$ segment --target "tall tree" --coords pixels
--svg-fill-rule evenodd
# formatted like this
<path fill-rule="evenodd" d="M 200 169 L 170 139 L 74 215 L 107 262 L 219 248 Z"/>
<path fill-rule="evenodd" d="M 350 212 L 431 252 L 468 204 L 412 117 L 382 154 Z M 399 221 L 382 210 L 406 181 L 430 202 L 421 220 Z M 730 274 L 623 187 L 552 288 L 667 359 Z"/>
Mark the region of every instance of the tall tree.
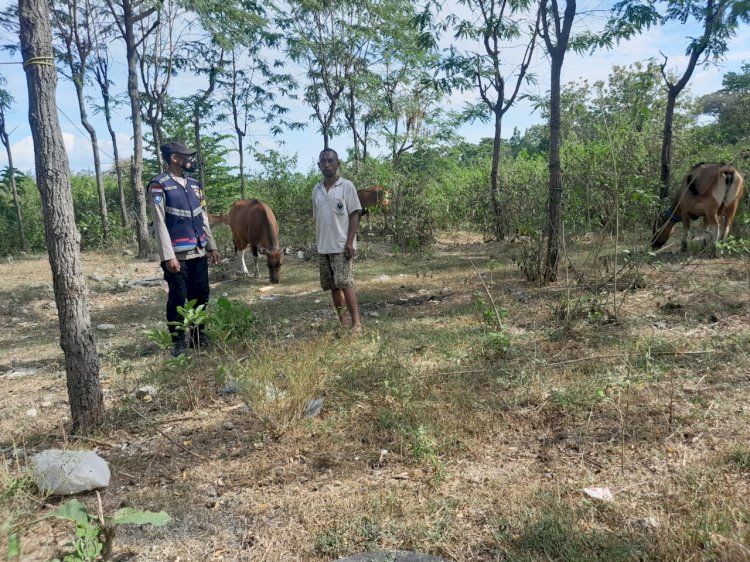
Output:
<path fill-rule="evenodd" d="M 708 127 L 718 130 L 718 137 L 721 142 L 735 144 L 750 138 L 750 113 L 747 109 L 750 105 L 750 64 L 746 63 L 742 65 L 742 73 L 728 72 L 724 77 L 722 82 L 723 88 L 716 92 L 703 96 L 700 100 L 702 112 L 715 118 L 716 122 Z"/>
<path fill-rule="evenodd" d="M 528 77 L 527 72 L 531 62 L 539 31 L 540 11 L 537 7 L 535 22 L 524 36 L 521 18 L 527 14 L 532 5 L 531 0 L 459 0 L 460 4 L 468 8 L 472 17 L 468 18 L 453 14 L 448 18 L 453 27 L 456 39 L 466 39 L 480 42 L 484 52 L 460 52 L 453 49 L 447 63 L 447 68 L 454 73 L 460 73 L 479 94 L 480 104 L 470 107 L 470 116 L 486 119 L 488 111 L 494 119 L 494 135 L 490 181 L 490 196 L 494 218 L 494 234 L 498 239 L 504 237 L 507 220 L 502 211 L 499 170 L 501 158 L 502 128 L 502 119 L 515 102 L 521 86 Z M 508 59 L 512 41 L 525 43 L 525 49 L 520 61 Z"/>
<path fill-rule="evenodd" d="M 112 120 L 112 109 L 119 104 L 119 100 L 111 92 L 110 68 L 111 62 L 107 43 L 107 39 L 111 30 L 108 26 L 100 25 L 95 27 L 99 32 L 95 36 L 97 44 L 93 58 L 93 74 L 101 93 L 102 105 L 94 110 L 103 113 L 112 144 L 114 165 L 118 190 L 118 200 L 123 228 L 129 229 L 130 223 L 125 196 L 123 173 L 120 163 L 118 143 Z"/>
<path fill-rule="evenodd" d="M 308 2 L 290 2 L 281 7 L 277 23 L 286 32 L 287 52 L 291 59 L 306 66 L 308 83 L 304 90 L 304 100 L 313 110 L 323 136 L 323 145 L 326 149 L 334 132 L 335 120 L 345 91 L 352 78 L 364 70 L 370 64 L 376 31 L 380 29 L 381 15 L 387 8 L 387 2 L 377 4 L 368 0 L 344 0 L 337 2 L 325 0 L 312 0 Z"/>
<path fill-rule="evenodd" d="M 576 0 L 567 0 L 563 12 L 557 0 L 541 0 L 540 8 L 541 14 L 541 26 L 540 35 L 544 42 L 549 57 L 551 70 L 550 94 L 549 141 L 549 182 L 547 212 L 546 241 L 547 245 L 543 276 L 544 281 L 553 281 L 557 278 L 562 230 L 561 204 L 563 187 L 560 156 L 561 138 L 561 76 L 564 59 L 567 52 L 577 7 Z"/>
<path fill-rule="evenodd" d="M 136 220 L 136 236 L 139 250 L 138 257 L 142 258 L 149 257 L 150 243 L 147 222 L 146 203 L 142 177 L 143 167 L 143 145 L 137 65 L 137 49 L 156 25 L 158 21 L 137 38 L 136 33 L 136 24 L 152 15 L 160 4 L 159 0 L 106 0 L 121 36 L 125 43 L 128 72 L 127 89 L 131 108 L 131 119 L 133 130 L 133 154 L 131 164 L 131 188 L 134 197 Z"/>
<path fill-rule="evenodd" d="M 230 50 L 229 71 L 221 75 L 220 86 L 229 95 L 224 95 L 222 104 L 228 107 L 235 136 L 239 158 L 240 186 L 240 194 L 243 199 L 246 195 L 245 152 L 253 149 L 253 143 L 247 141 L 251 125 L 259 122 L 264 123 L 273 136 L 278 135 L 285 129 L 301 129 L 305 125 L 285 119 L 288 109 L 283 103 L 282 97 L 290 97 L 297 83 L 290 74 L 278 71 L 284 66 L 282 61 L 274 60 L 266 60 L 264 56 L 266 49 L 276 44 L 276 38 L 271 35 L 259 34 L 255 40 L 247 41 L 247 46 L 236 46 Z"/>
<path fill-rule="evenodd" d="M 95 45 L 92 34 L 95 29 L 92 18 L 94 14 L 91 4 L 88 0 L 67 0 L 51 2 L 51 11 L 56 30 L 56 34 L 62 44 L 61 56 L 67 65 L 70 73 L 69 77 L 75 86 L 81 123 L 88 133 L 92 149 L 102 231 L 104 241 L 108 240 L 110 230 L 108 212 L 99 152 L 98 138 L 96 130 L 89 120 L 85 97 L 85 86 L 89 82 L 90 58 Z"/>
<path fill-rule="evenodd" d="M 29 108 L 29 121 L 34 143 L 36 178 L 42 201 L 46 243 L 51 267 L 61 335 L 61 346 L 64 352 L 69 400 L 74 431 L 87 431 L 101 424 L 103 411 L 103 396 L 99 380 L 99 364 L 94 333 L 89 316 L 87 290 L 84 279 L 79 250 L 80 235 L 75 225 L 69 166 L 57 114 L 56 97 L 57 77 L 53 54 L 49 12 L 47 3 L 36 0 L 19 0 L 20 41 L 24 67 L 27 77 Z"/>
<path fill-rule="evenodd" d="M 661 155 L 660 198 L 668 197 L 671 175 L 672 141 L 675 109 L 678 97 L 690 80 L 699 61 L 720 60 L 728 50 L 727 40 L 734 36 L 740 23 L 750 21 L 750 2 L 742 0 L 623 0 L 615 5 L 615 14 L 617 18 L 610 23 L 610 28 L 621 37 L 630 37 L 653 25 L 677 22 L 683 25 L 692 20 L 701 25 L 701 35 L 696 37 L 690 37 L 686 53 L 688 60 L 682 75 L 676 80 L 667 73 L 668 59 L 665 55 L 661 68 L 662 75 L 667 94 L 667 105 L 665 114 Z"/>
<path fill-rule="evenodd" d="M 22 251 L 27 251 L 28 248 L 25 236 L 23 221 L 22 211 L 17 188 L 11 148 L 8 132 L 6 126 L 6 119 L 5 112 L 11 108 L 14 100 L 8 91 L 4 89 L 0 89 L 0 140 L 5 147 L 8 160 L 8 172 L 7 176 L 11 187 L 16 216 L 20 246 Z M 5 79 L 0 76 L 0 85 L 5 85 Z"/>
<path fill-rule="evenodd" d="M 169 91 L 171 80 L 176 71 L 176 67 L 180 62 L 179 52 L 181 45 L 184 28 L 179 23 L 182 11 L 178 3 L 171 0 L 163 0 L 158 11 L 136 23 L 140 38 L 138 59 L 142 91 L 140 97 L 142 116 L 151 129 L 153 152 L 160 171 L 166 169 L 166 163 L 162 162 L 160 147 L 162 143 L 162 130 L 165 105 Z"/>

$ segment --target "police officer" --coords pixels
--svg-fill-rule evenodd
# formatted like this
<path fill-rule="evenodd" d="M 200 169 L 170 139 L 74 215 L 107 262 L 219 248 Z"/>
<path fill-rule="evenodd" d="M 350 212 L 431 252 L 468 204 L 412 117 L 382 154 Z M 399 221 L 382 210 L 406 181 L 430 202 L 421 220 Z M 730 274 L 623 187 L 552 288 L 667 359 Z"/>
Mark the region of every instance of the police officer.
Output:
<path fill-rule="evenodd" d="M 175 141 L 164 144 L 160 147 L 164 160 L 168 166 L 167 171 L 154 177 L 149 184 L 148 189 L 151 205 L 154 231 L 162 269 L 169 288 L 166 312 L 167 323 L 182 320 L 176 309 L 194 298 L 197 302 L 196 306 L 207 303 L 209 297 L 208 264 L 209 254 L 212 265 L 220 262 L 220 256 L 209 225 L 204 195 L 200 183 L 185 174 L 196 170 L 195 152 L 182 142 Z M 172 356 L 178 356 L 186 351 L 185 334 L 173 325 L 168 325 L 172 340 Z M 191 330 L 189 341 L 191 347 L 208 345 L 209 341 L 201 326 Z"/>

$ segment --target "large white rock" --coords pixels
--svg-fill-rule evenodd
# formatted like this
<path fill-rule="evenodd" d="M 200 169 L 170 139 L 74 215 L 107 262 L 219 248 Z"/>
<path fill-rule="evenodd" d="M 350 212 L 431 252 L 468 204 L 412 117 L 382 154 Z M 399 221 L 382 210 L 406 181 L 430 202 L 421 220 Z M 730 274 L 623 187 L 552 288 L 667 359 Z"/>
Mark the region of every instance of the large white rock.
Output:
<path fill-rule="evenodd" d="M 111 474 L 107 462 L 92 451 L 84 451 L 49 449 L 32 457 L 33 477 L 38 488 L 42 491 L 56 495 L 67 495 L 109 486 Z"/>

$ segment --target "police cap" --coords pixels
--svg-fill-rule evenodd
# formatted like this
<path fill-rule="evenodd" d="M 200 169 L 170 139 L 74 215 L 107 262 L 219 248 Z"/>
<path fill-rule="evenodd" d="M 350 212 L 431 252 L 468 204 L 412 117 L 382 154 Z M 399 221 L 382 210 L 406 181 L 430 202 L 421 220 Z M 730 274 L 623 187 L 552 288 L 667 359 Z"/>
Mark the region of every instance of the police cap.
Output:
<path fill-rule="evenodd" d="M 184 143 L 180 141 L 173 141 L 168 143 L 162 144 L 160 148 L 163 155 L 167 155 L 176 154 L 180 154 L 188 156 L 196 154 L 196 151 L 192 150 Z"/>

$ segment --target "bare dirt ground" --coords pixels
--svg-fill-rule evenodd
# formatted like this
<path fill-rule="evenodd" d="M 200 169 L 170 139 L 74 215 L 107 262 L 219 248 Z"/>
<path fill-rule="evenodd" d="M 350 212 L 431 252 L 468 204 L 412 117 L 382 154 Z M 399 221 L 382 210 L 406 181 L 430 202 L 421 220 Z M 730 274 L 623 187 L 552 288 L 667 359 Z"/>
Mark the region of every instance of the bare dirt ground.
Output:
<path fill-rule="evenodd" d="M 0 265 L 0 388 L 0 447 L 6 460 L 0 507 L 4 542 L 10 530 L 20 534 L 23 561 L 49 560 L 72 538 L 72 523 L 53 520 L 23 526 L 65 501 L 14 485 L 27 477 L 27 456 L 50 447 L 95 450 L 111 464 L 112 482 L 101 494 L 105 514 L 123 506 L 169 513 L 173 520 L 166 528 L 123 527 L 114 541 L 114 560 L 214 560 L 323 561 L 374 549 L 420 550 L 452 560 L 750 560 L 750 268 L 747 257 L 706 258 L 665 253 L 656 260 L 604 249 L 593 253 L 594 241 L 582 240 L 556 283 L 542 288 L 527 282 L 512 258 L 524 259 L 516 244 L 485 244 L 468 234 L 444 236 L 430 252 L 417 256 L 394 255 L 382 244 L 364 242 L 356 276 L 365 332 L 359 339 L 338 331 L 328 296 L 318 289 L 316 262 L 287 255 L 280 285 L 268 287 L 261 264 L 261 281 L 236 275 L 234 262 L 212 271 L 212 300 L 221 295 L 248 303 L 257 317 L 257 332 L 248 342 L 215 346 L 179 373 L 143 331 L 163 327 L 165 286 L 132 283 L 160 277 L 159 265 L 110 252 L 83 255 L 108 417 L 100 433 L 82 438 L 68 435 L 69 409 L 50 271 L 45 257 L 10 260 Z M 308 377 L 307 398 L 325 398 L 322 414 L 310 418 L 244 391 L 224 393 L 226 371 L 242 367 L 248 379 L 269 375 L 289 381 Z M 609 503 L 585 494 L 588 487 L 607 487 L 614 497 Z M 135 398 L 135 390 L 146 383 L 158 388 L 149 402 Z M 84 493 L 78 498 L 94 509 L 96 496 Z"/>

